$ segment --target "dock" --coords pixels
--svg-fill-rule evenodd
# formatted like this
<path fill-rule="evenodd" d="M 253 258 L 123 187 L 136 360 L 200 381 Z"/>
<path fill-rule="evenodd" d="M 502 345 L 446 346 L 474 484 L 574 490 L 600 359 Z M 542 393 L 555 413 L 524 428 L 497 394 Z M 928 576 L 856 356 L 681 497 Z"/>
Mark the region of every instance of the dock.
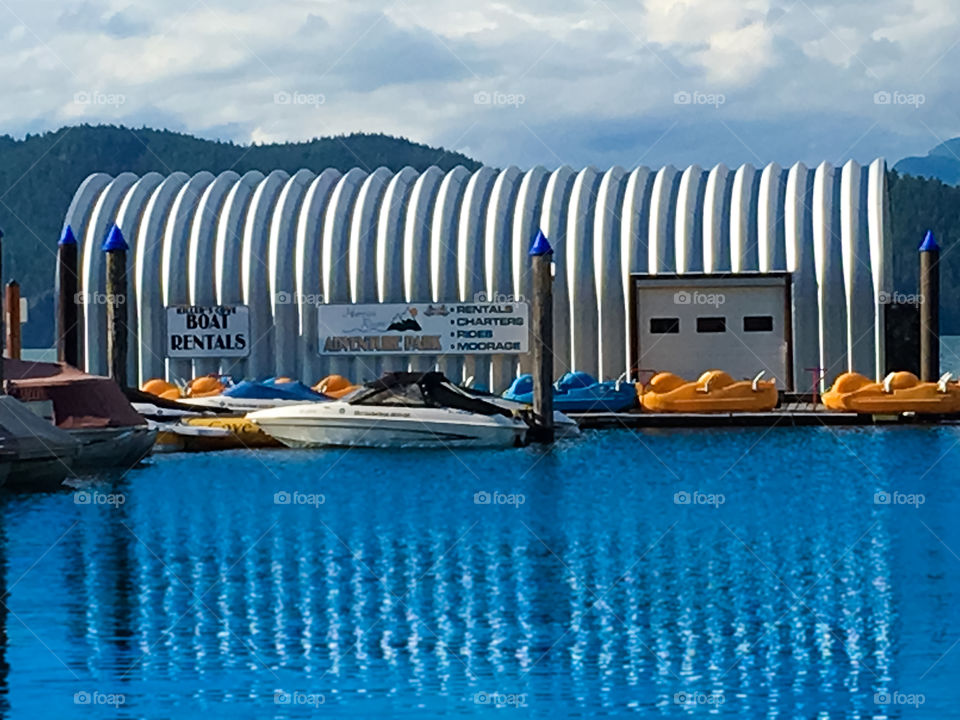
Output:
<path fill-rule="evenodd" d="M 636 410 L 618 413 L 570 413 L 582 429 L 691 428 L 759 427 L 763 428 L 780 426 L 789 427 L 899 425 L 931 425 L 960 424 L 960 416 L 902 414 L 898 415 L 877 415 L 837 412 L 826 409 L 823 405 L 808 403 L 791 403 L 769 412 L 705 413 L 655 413 Z"/>

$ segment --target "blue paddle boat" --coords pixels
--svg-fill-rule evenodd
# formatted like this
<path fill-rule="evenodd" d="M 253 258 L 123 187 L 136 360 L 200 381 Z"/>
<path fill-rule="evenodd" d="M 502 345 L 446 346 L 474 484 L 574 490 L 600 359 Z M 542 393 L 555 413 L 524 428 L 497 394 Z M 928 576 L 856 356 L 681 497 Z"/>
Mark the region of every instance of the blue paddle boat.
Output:
<path fill-rule="evenodd" d="M 611 412 L 622 412 L 633 408 L 638 400 L 634 383 L 615 381 L 599 382 L 592 376 L 584 372 L 567 372 L 554 384 L 553 401 L 555 410 L 566 413 Z M 533 404 L 533 379 L 531 374 L 525 374 L 516 378 L 508 390 L 503 393 L 504 398 L 518 402 Z"/>

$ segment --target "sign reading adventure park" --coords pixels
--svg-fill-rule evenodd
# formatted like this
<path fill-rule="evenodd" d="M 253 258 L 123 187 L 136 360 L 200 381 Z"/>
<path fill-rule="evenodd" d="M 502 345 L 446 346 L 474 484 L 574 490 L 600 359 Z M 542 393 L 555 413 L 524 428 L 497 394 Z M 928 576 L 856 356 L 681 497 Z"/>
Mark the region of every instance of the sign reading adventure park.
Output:
<path fill-rule="evenodd" d="M 177 306 L 167 308 L 167 331 L 166 354 L 167 358 L 210 358 L 247 357 L 249 353 L 249 308 L 245 306 Z"/>
<path fill-rule="evenodd" d="M 522 302 L 485 303 L 326 305 L 319 305 L 319 351 L 321 355 L 383 355 L 394 354 L 413 355 L 522 354 L 529 351 L 528 305 Z"/>

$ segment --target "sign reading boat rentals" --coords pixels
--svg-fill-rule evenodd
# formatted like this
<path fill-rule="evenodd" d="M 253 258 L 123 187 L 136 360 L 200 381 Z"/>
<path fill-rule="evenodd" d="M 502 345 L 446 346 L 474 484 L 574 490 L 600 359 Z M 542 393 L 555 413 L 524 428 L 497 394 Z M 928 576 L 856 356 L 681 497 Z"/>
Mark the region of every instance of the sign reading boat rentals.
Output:
<path fill-rule="evenodd" d="M 514 354 L 528 353 L 529 340 L 528 305 L 522 302 L 485 303 L 326 305 L 319 305 L 319 351 L 321 355 Z"/>
<path fill-rule="evenodd" d="M 245 357 L 249 356 L 249 308 L 245 306 L 177 306 L 167 308 L 167 331 L 166 354 L 167 358 L 212 358 Z"/>

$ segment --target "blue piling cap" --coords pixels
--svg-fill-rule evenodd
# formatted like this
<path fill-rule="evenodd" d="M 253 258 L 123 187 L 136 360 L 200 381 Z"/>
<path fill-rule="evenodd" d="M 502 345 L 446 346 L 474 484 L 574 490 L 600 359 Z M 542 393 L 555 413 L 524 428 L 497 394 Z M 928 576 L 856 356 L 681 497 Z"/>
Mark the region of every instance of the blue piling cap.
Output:
<path fill-rule="evenodd" d="M 922 243 L 919 248 L 919 252 L 939 252 L 940 248 L 935 239 L 934 233 L 932 231 L 928 230 Z"/>
<path fill-rule="evenodd" d="M 70 225 L 67 225 L 64 230 L 62 234 L 58 244 L 61 246 L 68 245 L 77 245 L 77 240 L 74 234 Z"/>
<path fill-rule="evenodd" d="M 108 252 L 127 251 L 129 247 L 123 237 L 122 233 L 117 225 L 113 225 L 102 247 L 103 252 Z"/>
<path fill-rule="evenodd" d="M 553 253 L 553 250 L 547 238 L 540 228 L 529 250 L 529 255 L 534 256 L 540 256 Z"/>

